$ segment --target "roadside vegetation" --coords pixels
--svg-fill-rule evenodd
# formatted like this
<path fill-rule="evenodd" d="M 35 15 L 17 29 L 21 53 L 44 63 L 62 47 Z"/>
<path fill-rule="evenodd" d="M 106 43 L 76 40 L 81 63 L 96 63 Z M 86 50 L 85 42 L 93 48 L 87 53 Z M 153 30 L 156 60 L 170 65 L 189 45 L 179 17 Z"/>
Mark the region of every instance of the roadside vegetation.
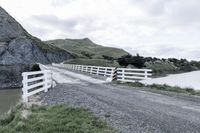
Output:
<path fill-rule="evenodd" d="M 165 85 L 154 84 L 150 85 L 146 85 L 140 82 L 130 83 L 120 83 L 119 81 L 119 84 L 127 85 L 131 87 L 147 88 L 154 90 L 166 91 L 179 93 L 183 93 L 191 95 L 196 95 L 200 96 L 200 91 L 195 90 L 191 88 L 183 88 L 176 86 L 171 86 L 164 84 Z"/>
<path fill-rule="evenodd" d="M 36 105 L 28 108 L 21 104 L 19 105 L 18 105 L 14 108 L 6 115 L 2 118 L 0 120 L 0 132 L 3 133 L 14 133 L 18 132 L 23 133 L 33 132 L 40 133 L 116 133 L 117 131 L 112 128 L 103 121 L 96 117 L 86 110 L 81 108 L 75 108 L 64 105 L 48 106 L 36 106 Z"/>

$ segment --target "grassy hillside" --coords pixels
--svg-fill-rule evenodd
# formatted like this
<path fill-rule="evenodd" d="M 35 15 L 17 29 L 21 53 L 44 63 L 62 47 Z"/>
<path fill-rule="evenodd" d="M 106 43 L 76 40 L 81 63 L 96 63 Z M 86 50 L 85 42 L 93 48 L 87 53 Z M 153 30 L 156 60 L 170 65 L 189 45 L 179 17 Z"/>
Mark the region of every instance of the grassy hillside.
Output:
<path fill-rule="evenodd" d="M 87 38 L 83 38 L 85 39 L 61 39 L 46 41 L 46 43 L 51 44 L 60 48 L 62 48 L 66 50 L 77 57 L 78 58 L 95 59 L 110 59 L 114 58 L 115 59 L 128 54 L 125 50 L 117 48 L 108 47 L 104 47 L 100 45 L 98 45 L 94 43 L 90 40 Z"/>
<path fill-rule="evenodd" d="M 114 60 L 115 61 L 110 60 L 100 59 L 71 59 L 66 61 L 63 63 L 70 64 L 78 64 L 85 65 L 98 66 L 113 67 L 119 67 L 119 66 L 118 62 Z"/>
<path fill-rule="evenodd" d="M 50 44 L 48 44 L 40 40 L 40 39 L 29 34 L 26 36 L 33 41 L 38 47 L 45 51 L 53 51 L 54 52 L 58 51 L 67 52 L 61 48 L 55 46 Z"/>

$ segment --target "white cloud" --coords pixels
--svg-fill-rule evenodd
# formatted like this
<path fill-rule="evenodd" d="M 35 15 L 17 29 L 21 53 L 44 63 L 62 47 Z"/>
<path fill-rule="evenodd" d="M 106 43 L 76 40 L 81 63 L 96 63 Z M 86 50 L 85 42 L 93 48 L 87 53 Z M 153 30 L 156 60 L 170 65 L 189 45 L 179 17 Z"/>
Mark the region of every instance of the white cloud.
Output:
<path fill-rule="evenodd" d="M 200 35 L 200 18 L 198 17 L 200 14 L 200 0 L 192 0 L 188 1 L 182 0 L 83 0 L 19 0 L 15 1 L 11 0 L 0 0 L 0 5 L 4 8 L 14 17 L 32 34 L 44 40 L 59 38 L 78 38 L 89 37 L 95 42 L 104 45 L 124 48 L 133 54 L 138 52 L 146 56 L 171 57 L 194 59 L 199 60 L 200 56 L 198 49 L 200 40 L 199 33 Z"/>

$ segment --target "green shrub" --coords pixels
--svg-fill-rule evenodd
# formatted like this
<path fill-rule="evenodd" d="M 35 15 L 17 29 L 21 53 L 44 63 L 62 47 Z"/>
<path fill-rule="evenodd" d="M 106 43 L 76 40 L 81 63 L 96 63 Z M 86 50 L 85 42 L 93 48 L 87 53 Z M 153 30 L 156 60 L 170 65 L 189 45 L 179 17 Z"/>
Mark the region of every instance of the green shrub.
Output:
<path fill-rule="evenodd" d="M 41 70 L 38 64 L 34 64 L 31 69 L 31 71 L 40 71 Z"/>

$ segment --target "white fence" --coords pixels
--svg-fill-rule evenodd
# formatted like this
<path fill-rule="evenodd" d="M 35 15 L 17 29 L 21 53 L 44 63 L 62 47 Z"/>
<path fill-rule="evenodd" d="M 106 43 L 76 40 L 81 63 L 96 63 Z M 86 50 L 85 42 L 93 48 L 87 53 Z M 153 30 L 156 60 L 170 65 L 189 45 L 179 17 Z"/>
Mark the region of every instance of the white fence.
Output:
<path fill-rule="evenodd" d="M 43 92 L 47 92 L 48 90 L 52 85 L 52 74 L 50 70 L 45 70 L 41 71 L 31 72 L 26 72 L 22 73 L 23 79 L 22 84 L 23 82 L 23 89 L 22 87 L 23 94 L 22 96 L 23 102 L 28 102 L 28 97 L 40 92 L 45 91 Z"/>
<path fill-rule="evenodd" d="M 118 81 L 129 82 L 134 82 L 140 80 L 144 80 L 150 78 L 151 78 L 152 74 L 152 70 L 150 69 L 140 69 L 122 68 L 117 68 L 117 79 Z M 61 67 L 65 68 L 79 71 L 83 72 L 87 72 L 87 73 L 99 75 L 108 77 L 112 77 L 114 72 L 115 67 L 109 67 L 91 66 L 83 65 L 65 64 L 54 64 L 53 62 L 53 66 Z"/>
<path fill-rule="evenodd" d="M 70 69 L 74 70 L 88 73 L 93 74 L 104 76 L 108 77 L 112 77 L 113 72 L 114 68 L 115 67 L 108 67 L 92 66 L 81 65 L 65 64 L 54 64 L 53 62 L 53 66 L 62 67 L 69 69 Z"/>
<path fill-rule="evenodd" d="M 150 69 L 138 69 L 122 68 L 117 68 L 117 80 L 125 82 L 136 82 L 134 81 L 149 79 L 152 75 L 151 71 L 152 73 L 152 70 Z"/>

